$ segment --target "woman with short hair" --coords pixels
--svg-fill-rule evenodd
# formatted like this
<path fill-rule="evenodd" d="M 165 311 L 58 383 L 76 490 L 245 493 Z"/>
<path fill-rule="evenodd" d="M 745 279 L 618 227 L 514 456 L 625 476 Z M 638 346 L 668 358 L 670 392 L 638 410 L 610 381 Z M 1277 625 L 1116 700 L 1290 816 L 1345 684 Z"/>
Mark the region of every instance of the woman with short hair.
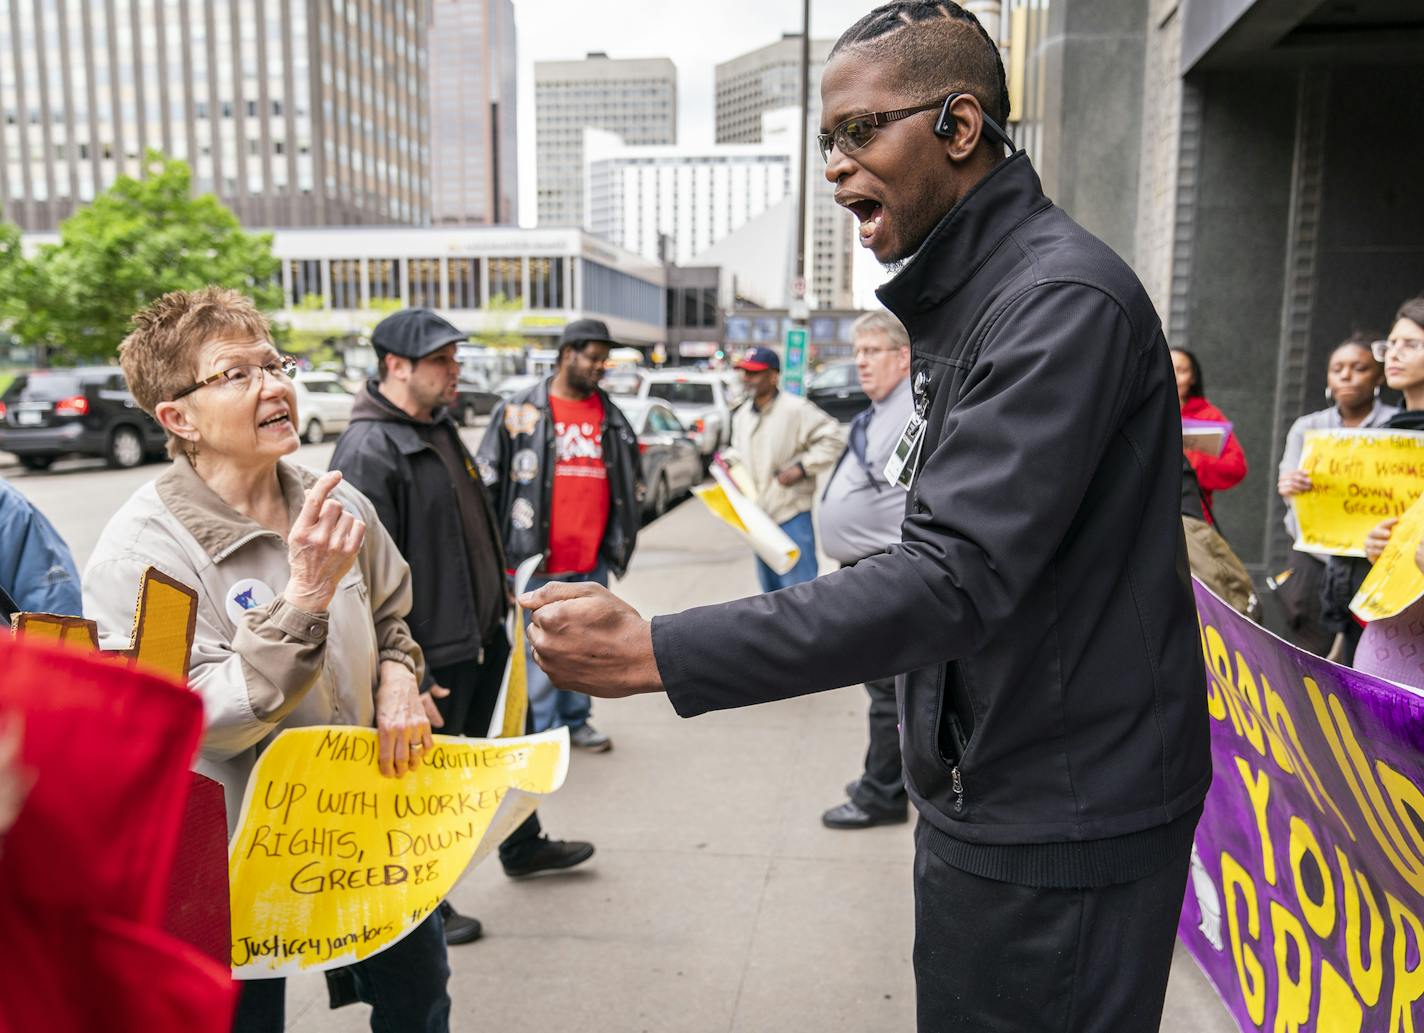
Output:
<path fill-rule="evenodd" d="M 378 728 L 381 773 L 400 778 L 434 745 L 418 689 L 424 660 L 403 619 L 411 604 L 410 572 L 367 499 L 333 472 L 319 475 L 285 460 L 299 445 L 293 362 L 274 349 L 267 320 L 236 291 L 210 288 L 167 294 L 137 314 L 119 352 L 134 399 L 167 431 L 173 467 L 135 493 L 110 520 L 83 574 L 85 613 L 98 623 L 105 648 L 128 645 L 138 580 L 150 565 L 198 591 L 198 608 L 188 683 L 203 699 L 206 729 L 195 768 L 224 785 L 230 835 L 250 773 L 260 752 L 285 728 L 332 724 Z M 448 964 L 438 912 L 388 950 L 350 968 L 359 995 L 376 1006 L 371 1021 L 381 1029 L 431 1033 L 448 1029 Z M 245 982 L 234 1029 L 279 1032 L 284 1026 L 284 979 Z"/>

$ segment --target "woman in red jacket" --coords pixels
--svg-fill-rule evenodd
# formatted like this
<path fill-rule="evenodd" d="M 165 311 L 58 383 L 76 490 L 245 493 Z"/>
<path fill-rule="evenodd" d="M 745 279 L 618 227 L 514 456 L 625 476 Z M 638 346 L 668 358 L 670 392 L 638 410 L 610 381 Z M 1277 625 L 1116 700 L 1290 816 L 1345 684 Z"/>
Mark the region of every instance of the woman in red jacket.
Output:
<path fill-rule="evenodd" d="M 1247 465 L 1244 453 L 1235 435 L 1231 433 L 1227 437 L 1224 448 L 1219 455 L 1185 448 L 1184 453 L 1195 473 L 1200 486 L 1206 520 L 1213 524 L 1212 501 L 1214 492 L 1227 490 L 1239 484 L 1247 474 Z M 1182 418 L 1227 423 L 1225 415 L 1204 397 L 1200 364 L 1194 354 L 1184 349 L 1171 349 Z"/>

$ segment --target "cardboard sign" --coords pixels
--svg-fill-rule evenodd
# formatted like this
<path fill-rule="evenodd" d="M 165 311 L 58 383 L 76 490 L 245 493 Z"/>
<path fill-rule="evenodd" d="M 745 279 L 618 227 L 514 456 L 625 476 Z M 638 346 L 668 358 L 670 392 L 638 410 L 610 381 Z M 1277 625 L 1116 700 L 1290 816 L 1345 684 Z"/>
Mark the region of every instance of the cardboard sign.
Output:
<path fill-rule="evenodd" d="M 1294 497 L 1293 504 L 1300 531 L 1295 547 L 1304 551 L 1345 556 L 1364 556 L 1364 542 L 1369 532 L 1386 518 L 1401 517 L 1424 491 L 1424 433 L 1373 429 L 1307 430 L 1299 468 L 1311 477 L 1312 489 Z"/>
<path fill-rule="evenodd" d="M 1424 497 L 1420 497 L 1400 519 L 1393 529 L 1387 546 L 1367 576 L 1350 604 L 1351 611 L 1363 621 L 1374 621 L 1396 616 L 1424 595 L 1424 575 L 1415 562 L 1416 551 L 1424 540 Z"/>
<path fill-rule="evenodd" d="M 435 909 L 467 867 L 487 855 L 534 810 L 538 797 L 560 787 L 569 764 L 567 728 L 515 739 L 483 740 L 439 735 L 420 767 L 401 778 L 383 777 L 377 768 L 377 731 L 344 726 L 318 726 L 283 731 L 262 754 L 250 778 L 230 851 L 233 976 L 238 979 L 268 978 L 347 965 L 373 955 L 402 939 Z"/>
<path fill-rule="evenodd" d="M 105 653 L 164 674 L 176 680 L 186 682 L 193 641 L 195 636 L 198 599 L 195 591 L 153 567 L 147 567 L 140 578 L 130 648 Z M 14 615 L 11 622 L 13 634 L 94 651 L 98 650 L 98 632 L 96 622 L 77 616 L 22 612 Z"/>

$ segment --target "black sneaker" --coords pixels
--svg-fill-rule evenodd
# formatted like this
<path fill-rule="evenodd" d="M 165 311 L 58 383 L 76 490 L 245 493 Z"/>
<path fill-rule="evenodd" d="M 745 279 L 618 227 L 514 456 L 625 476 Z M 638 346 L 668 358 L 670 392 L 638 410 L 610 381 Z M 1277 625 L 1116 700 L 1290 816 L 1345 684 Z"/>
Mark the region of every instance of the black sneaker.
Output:
<path fill-rule="evenodd" d="M 462 945 L 476 941 L 482 936 L 482 925 L 478 919 L 458 913 L 448 901 L 442 901 L 438 908 L 444 923 L 445 939 L 448 946 Z"/>
<path fill-rule="evenodd" d="M 579 841 L 566 841 L 552 840 L 542 835 L 500 858 L 505 874 L 513 879 L 533 875 L 541 872 L 568 869 L 583 863 L 593 856 L 594 848 L 591 843 Z"/>

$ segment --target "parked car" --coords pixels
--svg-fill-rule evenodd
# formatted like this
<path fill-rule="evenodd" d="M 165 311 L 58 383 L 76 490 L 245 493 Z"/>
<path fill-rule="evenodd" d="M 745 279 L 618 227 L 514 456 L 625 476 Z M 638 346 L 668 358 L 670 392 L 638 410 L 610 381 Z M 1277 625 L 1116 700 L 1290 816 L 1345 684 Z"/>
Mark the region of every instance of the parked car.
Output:
<path fill-rule="evenodd" d="M 18 375 L 0 398 L 0 449 L 16 455 L 25 469 L 44 470 L 62 455 L 103 456 L 111 466 L 129 468 L 165 454 L 165 435 L 159 425 L 138 407 L 119 368 L 109 366 L 40 370 Z"/>
<path fill-rule="evenodd" d="M 654 519 L 666 512 L 672 502 L 690 493 L 693 486 L 701 482 L 703 471 L 701 457 L 696 444 L 671 407 L 658 399 L 612 396 L 613 401 L 626 415 L 638 439 L 641 472 L 646 488 L 643 504 L 645 517 Z"/>
<path fill-rule="evenodd" d="M 500 400 L 506 401 L 515 394 L 532 387 L 544 378 L 544 374 L 517 374 L 506 378 L 498 384 L 495 390 Z"/>
<path fill-rule="evenodd" d="M 461 378 L 458 384 L 457 398 L 450 408 L 452 418 L 467 427 L 476 426 L 478 416 L 488 416 L 503 397 L 496 391 L 491 389 L 482 381 L 474 381 Z"/>
<path fill-rule="evenodd" d="M 806 394 L 809 399 L 842 423 L 849 423 L 862 411 L 870 405 L 870 400 L 861 387 L 854 362 L 842 362 L 826 366 L 808 381 Z"/>
<path fill-rule="evenodd" d="M 323 441 L 329 434 L 338 433 L 349 425 L 355 397 L 333 372 L 299 371 L 294 378 L 297 400 L 297 411 L 301 424 L 301 438 L 311 445 Z"/>
<path fill-rule="evenodd" d="M 695 440 L 704 459 L 709 459 L 720 448 L 731 441 L 731 411 L 737 401 L 731 394 L 724 374 L 708 370 L 672 368 L 658 371 L 644 371 L 638 394 L 640 398 L 658 398 L 668 403 Z"/>

